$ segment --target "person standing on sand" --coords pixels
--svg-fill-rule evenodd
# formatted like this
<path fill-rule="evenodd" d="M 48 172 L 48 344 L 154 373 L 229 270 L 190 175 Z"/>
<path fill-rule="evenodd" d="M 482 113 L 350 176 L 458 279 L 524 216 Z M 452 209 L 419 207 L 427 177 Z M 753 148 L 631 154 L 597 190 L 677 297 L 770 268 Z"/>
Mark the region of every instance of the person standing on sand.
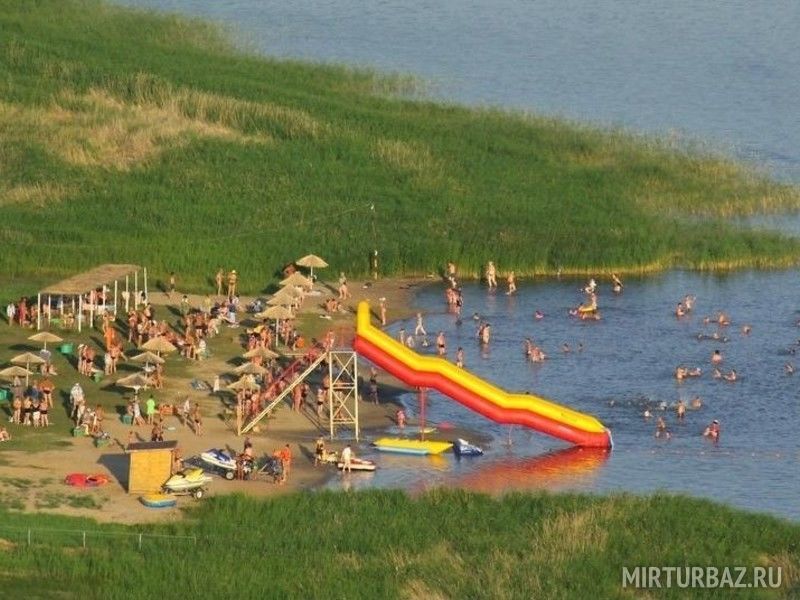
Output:
<path fill-rule="evenodd" d="M 496 269 L 494 263 L 491 261 L 489 261 L 486 268 L 485 273 L 485 278 L 486 278 L 489 290 L 496 289 L 497 285 L 496 276 Z"/>
<path fill-rule="evenodd" d="M 281 462 L 282 468 L 282 483 L 286 482 L 290 473 L 291 468 L 292 456 L 290 445 L 287 443 L 284 448 L 280 450 L 279 457 Z"/>
<path fill-rule="evenodd" d="M 370 267 L 373 279 L 376 280 L 378 279 L 378 250 L 376 249 L 370 254 Z"/>
<path fill-rule="evenodd" d="M 386 298 L 382 296 L 379 300 L 379 310 L 380 318 L 382 326 L 386 326 L 387 321 L 386 308 Z"/>
<path fill-rule="evenodd" d="M 154 421 L 153 421 L 156 409 L 156 403 L 154 398 L 151 393 L 146 403 L 146 408 L 147 424 L 152 425 Z"/>
<path fill-rule="evenodd" d="M 10 302 L 6 308 L 6 313 L 7 321 L 9 326 L 14 326 L 14 321 L 16 314 L 16 307 L 14 303 Z"/>
<path fill-rule="evenodd" d="M 171 272 L 169 278 L 168 283 L 167 298 L 171 298 L 171 294 L 176 291 L 176 276 L 175 272 Z"/>
<path fill-rule="evenodd" d="M 238 280 L 238 276 L 235 269 L 229 273 L 228 277 L 227 296 L 232 299 L 235 296 L 237 287 Z"/>
<path fill-rule="evenodd" d="M 217 295 L 218 297 L 222 295 L 222 289 L 224 277 L 224 270 L 220 267 L 217 272 L 215 276 L 215 280 L 217 288 Z"/>
<path fill-rule="evenodd" d="M 199 405 L 196 401 L 192 415 L 194 426 L 194 431 L 196 436 L 201 436 L 203 432 L 202 429 L 202 417 Z"/>

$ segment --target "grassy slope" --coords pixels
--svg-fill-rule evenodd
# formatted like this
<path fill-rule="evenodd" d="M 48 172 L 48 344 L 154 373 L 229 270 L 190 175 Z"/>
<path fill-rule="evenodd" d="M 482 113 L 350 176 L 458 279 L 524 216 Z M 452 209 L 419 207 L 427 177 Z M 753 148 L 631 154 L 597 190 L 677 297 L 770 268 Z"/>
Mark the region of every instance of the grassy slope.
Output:
<path fill-rule="evenodd" d="M 17 598 L 34 591 L 37 597 L 87 597 L 120 598 L 185 597 L 199 593 L 208 598 L 256 597 L 295 598 L 607 598 L 644 597 L 621 589 L 621 567 L 640 565 L 780 566 L 783 570 L 783 589 L 767 594 L 747 590 L 736 597 L 795 597 L 800 590 L 800 527 L 769 517 L 742 513 L 699 500 L 661 496 L 647 498 L 531 495 L 511 495 L 499 500 L 476 494 L 436 491 L 413 500 L 400 492 L 375 491 L 359 493 L 326 493 L 293 495 L 265 501 L 235 495 L 202 501 L 194 519 L 133 530 L 198 536 L 198 543 L 145 540 L 142 552 L 135 548 L 136 538 L 89 536 L 88 551 L 75 550 L 81 535 L 35 532 L 36 552 L 25 549 L 26 527 L 125 531 L 123 527 L 98 526 L 88 521 L 61 517 L 19 515 L 12 524 L 21 530 L 0 529 L 0 581 L 3 590 Z M 686 590 L 657 591 L 657 598 L 686 598 Z M 696 590 L 691 597 L 713 597 L 720 592 Z M 66 590 L 74 595 L 57 595 L 56 590 Z"/>
<path fill-rule="evenodd" d="M 54 277 L 102 262 L 131 261 L 149 266 L 157 277 L 176 269 L 183 285 L 200 289 L 220 265 L 241 271 L 243 291 L 259 290 L 279 265 L 311 250 L 328 258 L 334 267 L 354 274 L 366 271 L 369 250 L 379 248 L 385 272 L 425 274 L 453 257 L 465 273 L 477 273 L 488 258 L 521 273 L 612 268 L 639 270 L 681 265 L 703 268 L 794 263 L 799 245 L 772 235 L 739 232 L 714 219 L 687 220 L 685 216 L 721 216 L 798 207 L 798 192 L 760 179 L 722 160 L 692 156 L 613 132 L 600 132 L 559 122 L 376 96 L 375 88 L 391 88 L 393 82 L 342 69 L 267 60 L 231 50 L 213 27 L 194 21 L 128 11 L 91 0 L 0 1 L 0 243 L 7 251 L 0 256 L 0 274 Z"/>

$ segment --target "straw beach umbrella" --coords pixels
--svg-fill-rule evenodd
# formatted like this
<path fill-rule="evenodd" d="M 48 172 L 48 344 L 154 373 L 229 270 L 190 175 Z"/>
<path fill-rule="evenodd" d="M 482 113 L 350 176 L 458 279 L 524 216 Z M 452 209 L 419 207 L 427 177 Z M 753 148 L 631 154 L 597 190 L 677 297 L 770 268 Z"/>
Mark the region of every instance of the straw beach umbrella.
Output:
<path fill-rule="evenodd" d="M 249 351 L 245 352 L 242 356 L 247 359 L 250 359 L 259 357 L 265 360 L 271 360 L 278 357 L 278 354 L 264 347 L 259 346 Z"/>
<path fill-rule="evenodd" d="M 309 289 L 313 288 L 313 281 L 298 272 L 296 272 L 279 282 L 279 285 L 283 287 L 290 286 L 297 286 Z"/>
<path fill-rule="evenodd" d="M 273 319 L 277 320 L 282 319 L 290 319 L 294 317 L 293 311 L 286 305 L 277 304 L 271 306 L 263 312 L 257 314 L 256 317 L 260 319 Z"/>
<path fill-rule="evenodd" d="M 135 398 L 138 398 L 138 393 L 141 388 L 146 388 L 152 384 L 152 379 L 141 373 L 137 373 L 121 378 L 116 381 L 116 385 L 133 389 L 134 390 Z"/>
<path fill-rule="evenodd" d="M 235 368 L 234 371 L 237 375 L 262 375 L 266 373 L 267 369 L 259 365 L 253 363 L 249 362 Z"/>
<path fill-rule="evenodd" d="M 140 363 L 144 363 L 144 369 L 147 373 L 151 364 L 164 364 L 166 360 L 155 353 L 148 351 L 142 353 L 131 358 L 130 360 L 134 362 Z"/>
<path fill-rule="evenodd" d="M 44 346 L 45 351 L 48 343 L 58 343 L 63 341 L 63 339 L 57 335 L 46 331 L 43 331 L 28 337 L 27 339 L 33 341 L 39 342 L 43 342 Z"/>
<path fill-rule="evenodd" d="M 156 337 L 149 340 L 141 346 L 141 349 L 156 352 L 159 356 L 163 353 L 169 353 L 178 350 L 175 346 L 163 337 Z"/>
<path fill-rule="evenodd" d="M 26 385 L 27 385 L 29 376 L 33 372 L 30 372 L 30 364 L 39 365 L 48 362 L 40 356 L 29 352 L 27 352 L 16 356 L 11 359 L 10 362 L 17 365 L 25 364 L 25 370 L 29 372 L 26 375 Z"/>
<path fill-rule="evenodd" d="M 31 371 L 23 367 L 19 366 L 12 366 L 0 370 L 0 376 L 8 380 L 12 380 L 16 377 L 24 376 L 26 379 L 26 385 L 28 384 L 30 375 L 34 375 Z"/>
<path fill-rule="evenodd" d="M 240 379 L 228 385 L 228 389 L 237 391 L 240 390 L 250 390 L 255 391 L 260 389 L 260 387 L 254 380 L 251 375 L 243 375 Z"/>
<path fill-rule="evenodd" d="M 313 254 L 309 254 L 295 261 L 298 266 L 306 267 L 310 268 L 310 276 L 313 281 L 314 275 L 314 268 L 325 268 L 329 266 L 322 258 Z"/>

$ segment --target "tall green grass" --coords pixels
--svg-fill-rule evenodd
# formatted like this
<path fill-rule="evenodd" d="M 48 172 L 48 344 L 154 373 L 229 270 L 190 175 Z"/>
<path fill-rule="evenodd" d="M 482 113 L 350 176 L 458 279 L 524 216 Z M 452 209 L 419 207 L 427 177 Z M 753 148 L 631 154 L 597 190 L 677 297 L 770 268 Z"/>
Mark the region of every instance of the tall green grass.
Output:
<path fill-rule="evenodd" d="M 371 491 L 367 492 L 296 494 L 265 501 L 238 495 L 206 499 L 182 521 L 131 528 L 93 525 L 90 521 L 45 515 L 18 515 L 14 519 L 15 530 L 0 529 L 0 585 L 7 596 L 115 598 L 173 598 L 201 595 L 205 598 L 573 598 L 685 597 L 686 589 L 636 591 L 622 588 L 623 566 L 781 566 L 783 587 L 769 592 L 746 589 L 744 597 L 792 598 L 800 592 L 800 526 L 769 517 L 748 514 L 700 500 L 658 495 L 648 498 L 563 495 L 510 495 L 500 499 L 458 491 L 435 491 L 413 499 L 401 492 Z M 79 533 L 36 531 L 28 548 L 27 528 L 115 532 L 119 535 L 89 534 L 85 551 Z M 141 546 L 131 531 L 197 537 L 197 543 L 181 538 L 145 538 Z M 691 590 L 691 598 L 719 597 L 719 590 Z"/>
<path fill-rule="evenodd" d="M 311 251 L 327 257 L 333 268 L 355 275 L 367 273 L 369 252 L 378 248 L 383 274 L 426 274 L 453 258 L 463 274 L 477 275 L 487 259 L 520 274 L 622 270 L 639 272 L 670 267 L 717 268 L 789 266 L 798 259 L 800 243 L 773 234 L 739 230 L 725 223 L 723 217 L 798 209 L 799 191 L 772 182 L 718 157 L 703 156 L 617 131 L 603 131 L 551 119 L 402 99 L 390 92 L 407 90 L 408 80 L 383 78 L 368 72 L 260 58 L 237 50 L 215 26 L 193 20 L 124 9 L 96 0 L 0 1 L 0 245 L 0 270 L 7 278 L 35 274 L 53 279 L 102 262 L 135 262 L 148 266 L 157 278 L 176 270 L 183 287 L 203 291 L 219 266 L 240 271 L 242 291 L 260 291 L 281 265 Z"/>

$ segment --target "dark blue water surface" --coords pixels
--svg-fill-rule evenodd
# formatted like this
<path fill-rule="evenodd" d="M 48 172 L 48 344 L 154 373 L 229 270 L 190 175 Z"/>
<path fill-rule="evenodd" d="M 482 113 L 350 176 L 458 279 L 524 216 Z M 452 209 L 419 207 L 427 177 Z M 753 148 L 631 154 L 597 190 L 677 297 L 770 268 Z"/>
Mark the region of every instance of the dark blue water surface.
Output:
<path fill-rule="evenodd" d="M 463 324 L 446 311 L 441 285 L 421 290 L 416 303 L 425 313 L 428 332 L 445 331 L 451 360 L 458 345 L 464 348 L 467 368 L 509 390 L 530 391 L 599 417 L 613 432 L 615 447 L 610 455 L 568 450 L 568 445 L 520 427 L 499 426 L 435 393 L 429 394 L 428 420 L 451 423 L 490 437 L 485 457 L 460 461 L 449 455 L 435 459 L 372 455 L 382 468 L 373 475 L 351 477 L 332 486 L 399 486 L 414 489 L 443 484 L 488 490 L 527 488 L 684 492 L 800 520 L 799 373 L 785 374 L 785 363 L 800 365 L 800 347 L 797 358 L 791 353 L 800 336 L 796 274 L 787 271 L 717 276 L 678 272 L 627 282 L 622 296 L 613 296 L 607 284 L 600 289 L 601 321 L 584 323 L 568 316 L 569 309 L 581 302 L 580 281 L 567 280 L 525 283 L 515 297 L 491 292 L 476 284 L 466 284 Z M 710 356 L 718 348 L 724 356 L 723 371 L 735 369 L 742 379 L 734 383 L 713 379 Z M 475 336 L 474 311 L 491 323 L 494 335 L 488 350 L 482 350 Z M 528 363 L 523 354 L 524 337 L 532 337 L 550 356 L 543 364 Z M 684 423 L 678 423 L 673 407 L 680 397 L 687 403 L 695 396 L 701 396 L 703 408 L 688 413 Z M 673 435 L 670 440 L 655 439 L 655 420 L 642 417 L 648 406 L 656 416 L 663 415 Z M 673 314 L 676 305 L 688 293 L 698 296 L 693 315 L 678 320 Z M 723 433 L 719 444 L 711 444 L 701 433 L 712 418 L 721 420 Z M 702 368 L 703 376 L 678 383 L 673 374 L 678 364 Z M 722 309 L 733 319 L 730 326 L 703 325 L 703 316 L 713 316 Z M 412 417 L 419 411 L 415 394 L 403 398 Z M 396 335 L 400 327 L 413 331 L 413 321 L 393 323 L 387 330 Z M 698 334 L 710 336 L 717 332 L 729 341 L 698 340 Z M 546 314 L 539 322 L 532 317 L 537 309 Z M 753 328 L 749 336 L 741 332 L 745 323 Z M 571 346 L 571 353 L 562 352 L 564 342 Z"/>

